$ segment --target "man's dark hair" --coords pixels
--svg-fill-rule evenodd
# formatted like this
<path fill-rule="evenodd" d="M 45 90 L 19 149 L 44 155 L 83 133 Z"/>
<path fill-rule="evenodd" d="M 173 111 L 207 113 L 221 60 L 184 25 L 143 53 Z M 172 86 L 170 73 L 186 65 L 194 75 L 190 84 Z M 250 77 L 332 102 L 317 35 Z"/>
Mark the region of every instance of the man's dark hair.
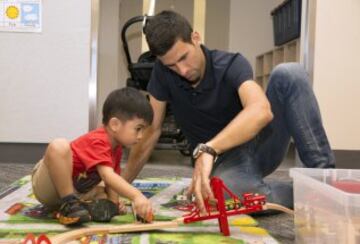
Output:
<path fill-rule="evenodd" d="M 129 87 L 118 89 L 111 92 L 106 99 L 103 106 L 103 117 L 102 121 L 104 125 L 107 125 L 109 121 L 113 116 L 119 119 L 124 122 L 136 118 L 136 117 L 144 120 L 146 123 L 151 124 L 153 119 L 153 111 L 151 106 L 147 98 L 139 91 L 133 88 Z"/>
<path fill-rule="evenodd" d="M 144 30 L 149 48 L 152 54 L 156 56 L 162 56 L 168 52 L 172 47 L 176 41 L 181 40 L 187 43 L 191 43 L 191 34 L 193 30 L 190 24 L 186 18 L 179 14 L 175 12 L 166 10 L 161 12 L 148 20 L 147 24 Z"/>

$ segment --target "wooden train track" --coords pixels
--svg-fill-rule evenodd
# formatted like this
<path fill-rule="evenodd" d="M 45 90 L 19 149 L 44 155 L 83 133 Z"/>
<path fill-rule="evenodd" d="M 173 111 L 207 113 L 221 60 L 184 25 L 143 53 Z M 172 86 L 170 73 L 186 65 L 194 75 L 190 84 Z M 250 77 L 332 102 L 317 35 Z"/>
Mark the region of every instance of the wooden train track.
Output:
<path fill-rule="evenodd" d="M 294 215 L 294 211 L 281 205 L 273 203 L 266 203 L 263 208 L 265 210 L 267 209 L 272 210 L 276 210 L 292 215 Z"/>
<path fill-rule="evenodd" d="M 176 228 L 180 224 L 184 222 L 184 218 L 178 218 L 171 221 L 157 221 L 150 223 L 136 223 L 120 225 L 108 225 L 92 227 L 89 227 L 77 229 L 60 234 L 50 238 L 51 244 L 64 244 L 73 241 L 82 237 L 87 236 L 98 234 L 112 234 L 119 233 L 140 232 L 145 231 L 156 230 L 166 228 Z M 272 203 L 266 203 L 263 207 L 264 210 L 276 210 L 284 212 L 292 215 L 294 214 L 293 210 L 292 210 L 280 205 Z"/>
<path fill-rule="evenodd" d="M 150 223 L 136 223 L 120 225 L 111 225 L 82 228 L 70 231 L 55 236 L 50 238 L 51 244 L 64 244 L 82 237 L 97 234 L 108 234 L 121 233 L 138 232 L 147 231 L 165 228 L 175 228 L 179 226 L 179 224 L 183 222 L 183 218 L 179 218 L 171 221 L 157 221 Z"/>

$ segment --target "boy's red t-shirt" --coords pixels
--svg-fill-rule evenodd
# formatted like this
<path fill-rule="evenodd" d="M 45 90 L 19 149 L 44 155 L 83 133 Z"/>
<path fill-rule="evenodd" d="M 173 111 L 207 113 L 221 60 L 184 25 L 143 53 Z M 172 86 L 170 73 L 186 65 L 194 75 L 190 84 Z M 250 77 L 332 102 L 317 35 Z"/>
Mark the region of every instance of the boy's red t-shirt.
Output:
<path fill-rule="evenodd" d="M 120 162 L 122 153 L 122 149 L 120 145 L 113 149 L 110 141 L 105 129 L 101 127 L 86 134 L 74 140 L 70 144 L 73 156 L 73 172 L 72 176 L 75 189 L 81 193 L 87 192 L 101 182 L 101 178 L 96 169 L 96 165 L 101 164 L 113 168 L 116 173 L 120 174 Z"/>

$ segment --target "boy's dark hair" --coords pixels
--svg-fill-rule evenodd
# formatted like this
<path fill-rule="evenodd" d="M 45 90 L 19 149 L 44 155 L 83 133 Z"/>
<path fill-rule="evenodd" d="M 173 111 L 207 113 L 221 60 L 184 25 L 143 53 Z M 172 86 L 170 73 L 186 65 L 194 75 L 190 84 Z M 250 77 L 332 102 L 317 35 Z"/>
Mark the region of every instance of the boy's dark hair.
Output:
<path fill-rule="evenodd" d="M 156 15 L 148 20 L 147 24 L 144 30 L 149 48 L 152 54 L 156 56 L 162 56 L 168 52 L 172 47 L 176 41 L 181 40 L 187 43 L 191 43 L 191 34 L 193 30 L 190 24 L 186 18 L 176 12 L 165 10 Z"/>
<path fill-rule="evenodd" d="M 144 120 L 146 123 L 151 124 L 153 119 L 153 111 L 151 106 L 146 97 L 137 90 L 133 88 L 129 87 L 118 89 L 111 92 L 106 99 L 103 106 L 103 116 L 102 121 L 104 125 L 107 125 L 109 121 L 113 116 L 119 119 L 124 122 L 132 119 L 136 117 Z"/>

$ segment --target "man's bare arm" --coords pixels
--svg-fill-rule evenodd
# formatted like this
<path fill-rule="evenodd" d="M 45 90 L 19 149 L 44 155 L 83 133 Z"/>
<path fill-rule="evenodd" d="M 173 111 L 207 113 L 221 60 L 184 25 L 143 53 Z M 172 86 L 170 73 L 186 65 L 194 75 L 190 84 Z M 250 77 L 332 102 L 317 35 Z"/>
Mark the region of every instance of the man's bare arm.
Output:
<path fill-rule="evenodd" d="M 147 128 L 142 139 L 139 144 L 135 145 L 130 151 L 128 161 L 124 170 L 121 176 L 130 183 L 135 179 L 145 164 L 148 160 L 154 148 L 161 133 L 161 128 L 163 120 L 165 115 L 166 107 L 166 102 L 162 102 L 158 100 L 151 96 L 150 97 L 150 103 L 152 107 L 154 112 L 154 116 L 152 125 Z"/>
<path fill-rule="evenodd" d="M 238 93 L 243 106 L 243 109 L 225 128 L 206 144 L 215 149 L 219 154 L 231 148 L 244 143 L 251 139 L 264 127 L 271 121 L 273 117 L 269 102 L 261 88 L 253 81 L 247 81 L 242 84 L 238 90 Z M 190 187 L 190 193 L 193 192 L 198 206 L 201 212 L 205 215 L 204 199 L 213 199 L 214 197 L 210 187 L 210 183 L 209 179 L 214 163 L 214 159 L 212 155 L 203 152 L 196 160 L 192 183 Z"/>
<path fill-rule="evenodd" d="M 214 148 L 219 153 L 224 152 L 238 145 L 240 145 L 254 138 L 273 118 L 269 101 L 261 88 L 255 81 L 247 80 L 238 88 L 238 94 L 241 100 L 244 109 L 218 134 L 206 144 Z"/>

